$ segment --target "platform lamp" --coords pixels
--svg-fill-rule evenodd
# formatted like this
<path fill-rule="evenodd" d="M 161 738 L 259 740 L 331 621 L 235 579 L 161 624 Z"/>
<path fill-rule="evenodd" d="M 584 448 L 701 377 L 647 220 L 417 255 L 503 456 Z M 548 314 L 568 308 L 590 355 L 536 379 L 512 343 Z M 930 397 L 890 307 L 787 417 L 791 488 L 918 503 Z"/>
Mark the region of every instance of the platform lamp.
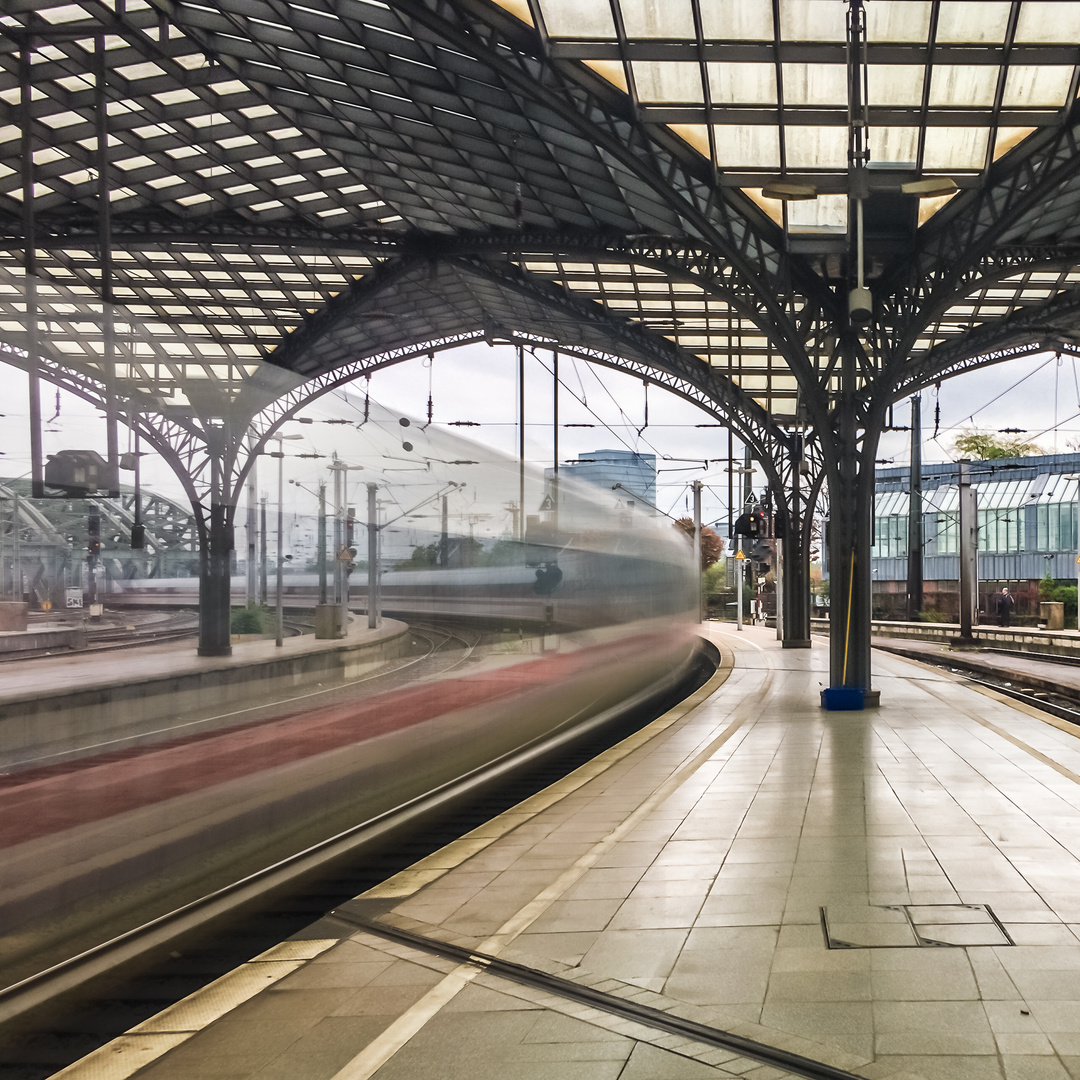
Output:
<path fill-rule="evenodd" d="M 278 442 L 278 451 L 269 455 L 278 458 L 279 463 L 278 478 L 276 581 L 276 632 L 275 643 L 277 647 L 283 647 L 283 568 L 284 564 L 283 543 L 283 462 L 284 456 L 283 441 L 303 439 L 301 434 L 277 434 L 270 437 Z"/>

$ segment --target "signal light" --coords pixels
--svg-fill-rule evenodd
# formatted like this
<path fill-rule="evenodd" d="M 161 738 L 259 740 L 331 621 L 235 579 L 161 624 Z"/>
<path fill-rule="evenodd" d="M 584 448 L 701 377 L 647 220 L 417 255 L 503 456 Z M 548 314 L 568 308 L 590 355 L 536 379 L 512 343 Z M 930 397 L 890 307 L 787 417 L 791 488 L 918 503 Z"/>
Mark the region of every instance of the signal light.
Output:
<path fill-rule="evenodd" d="M 88 541 L 87 548 L 89 556 L 98 556 L 101 550 L 100 541 L 100 517 L 97 512 L 92 512 L 88 514 Z"/>

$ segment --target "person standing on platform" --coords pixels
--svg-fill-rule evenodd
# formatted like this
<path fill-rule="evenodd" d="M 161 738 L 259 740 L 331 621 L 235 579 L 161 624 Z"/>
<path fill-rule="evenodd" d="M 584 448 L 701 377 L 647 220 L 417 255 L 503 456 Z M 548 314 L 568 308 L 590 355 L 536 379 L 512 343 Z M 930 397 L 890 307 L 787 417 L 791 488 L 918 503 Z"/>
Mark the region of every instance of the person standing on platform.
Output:
<path fill-rule="evenodd" d="M 998 619 L 1000 627 L 1007 627 L 1010 625 L 1011 615 L 1015 602 L 1007 587 L 1003 587 L 1000 594 L 997 598 L 996 605 Z"/>

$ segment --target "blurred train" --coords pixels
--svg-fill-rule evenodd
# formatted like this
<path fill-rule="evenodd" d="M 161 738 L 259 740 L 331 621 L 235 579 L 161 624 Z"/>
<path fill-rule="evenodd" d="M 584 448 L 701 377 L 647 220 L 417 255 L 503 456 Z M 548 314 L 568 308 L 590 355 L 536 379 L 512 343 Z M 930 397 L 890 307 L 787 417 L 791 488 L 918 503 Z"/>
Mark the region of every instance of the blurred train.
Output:
<path fill-rule="evenodd" d="M 677 616 L 694 608 L 694 586 L 684 568 L 660 551 L 630 554 L 577 548 L 543 562 L 478 567 L 389 570 L 379 576 L 379 609 L 387 615 L 441 617 L 539 625 L 556 625 L 567 630 L 632 622 L 641 619 Z M 105 599 L 109 607 L 197 606 L 199 585 L 196 578 L 114 580 Z M 283 605 L 293 611 L 314 608 L 320 593 L 318 574 L 290 573 L 283 576 Z M 350 609 L 367 610 L 367 572 L 353 573 L 348 598 Z M 241 607 L 246 601 L 246 577 L 232 578 L 232 603 Z M 274 587 L 271 581 L 270 596 L 273 601 Z"/>
<path fill-rule="evenodd" d="M 190 679 L 179 662 L 170 677 L 118 688 L 99 728 L 86 711 L 46 703 L 48 743 L 0 767 L 0 950 L 10 975 L 24 975 L 242 879 L 329 843 L 492 771 L 545 752 L 628 710 L 670 694 L 698 664 L 697 593 L 689 546 L 669 528 L 631 533 L 594 531 L 509 565 L 389 570 L 381 576 L 382 610 L 406 623 L 436 618 L 483 620 L 491 631 L 480 647 L 437 653 L 449 666 L 424 669 L 420 634 L 388 622 L 384 632 L 403 644 L 385 679 L 362 662 L 359 640 L 324 645 L 349 649 L 363 675 L 332 686 L 268 673 L 241 704 L 192 687 L 198 671 L 227 682 L 236 661 L 193 663 Z M 107 607 L 195 604 L 197 579 L 112 581 Z M 319 593 L 317 575 L 298 573 L 284 577 L 285 601 L 290 609 L 313 607 Z M 354 610 L 367 606 L 365 571 L 354 572 L 349 601 Z M 244 603 L 244 580 L 234 581 L 234 602 Z M 269 698 L 278 702 L 270 711 L 251 712 Z M 512 633 L 498 633 L 498 623 L 518 624 Z M 404 672 L 416 656 L 416 678 Z"/>

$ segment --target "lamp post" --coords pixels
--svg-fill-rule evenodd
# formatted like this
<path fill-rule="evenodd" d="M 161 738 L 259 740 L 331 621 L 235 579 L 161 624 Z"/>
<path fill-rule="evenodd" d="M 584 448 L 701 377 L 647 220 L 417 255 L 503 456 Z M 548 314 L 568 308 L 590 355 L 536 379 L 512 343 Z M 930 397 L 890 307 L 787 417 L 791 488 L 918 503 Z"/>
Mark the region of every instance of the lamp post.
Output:
<path fill-rule="evenodd" d="M 276 582 L 276 634 L 275 643 L 277 647 L 283 647 L 283 568 L 284 564 L 283 541 L 283 461 L 284 457 L 283 440 L 298 440 L 304 437 L 298 434 L 289 435 L 278 434 L 271 437 L 278 441 L 278 451 L 270 456 L 277 456 L 279 464 L 278 479 Z"/>

